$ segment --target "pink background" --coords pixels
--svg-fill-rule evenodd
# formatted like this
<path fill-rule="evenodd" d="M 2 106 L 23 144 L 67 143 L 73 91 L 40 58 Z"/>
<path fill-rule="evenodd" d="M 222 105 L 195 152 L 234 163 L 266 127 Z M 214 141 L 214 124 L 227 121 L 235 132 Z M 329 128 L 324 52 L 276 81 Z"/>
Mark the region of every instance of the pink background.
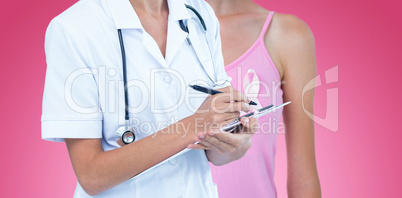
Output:
<path fill-rule="evenodd" d="M 295 14 L 308 23 L 315 35 L 317 50 L 318 74 L 323 74 L 328 69 L 339 65 L 339 82 L 321 86 L 316 91 L 316 114 L 324 117 L 326 109 L 326 88 L 339 88 L 339 132 L 332 132 L 317 124 L 316 131 L 316 140 L 317 160 L 322 189 L 323 197 L 348 198 L 400 197 L 402 190 L 399 186 L 402 182 L 401 138 L 402 134 L 399 127 L 401 107 L 400 100 L 402 94 L 400 90 L 402 83 L 399 77 L 402 73 L 401 64 L 402 26 L 401 17 L 397 14 L 402 6 L 398 1 L 342 0 L 321 1 L 317 0 L 291 0 L 271 1 L 257 0 L 262 6 L 278 12 Z M 52 0 L 21 0 L 19 1 L 4 1 L 0 9 L 2 29 L 0 35 L 1 76 L 0 81 L 2 93 L 0 99 L 2 138 L 0 138 L 1 173 L 0 197 L 72 197 L 76 182 L 66 149 L 64 144 L 48 142 L 41 140 L 40 124 L 41 104 L 46 65 L 43 46 L 46 27 L 51 19 L 73 4 L 75 0 L 56 1 Z M 279 197 L 286 197 L 286 169 L 284 135 L 279 135 L 276 175 Z"/>

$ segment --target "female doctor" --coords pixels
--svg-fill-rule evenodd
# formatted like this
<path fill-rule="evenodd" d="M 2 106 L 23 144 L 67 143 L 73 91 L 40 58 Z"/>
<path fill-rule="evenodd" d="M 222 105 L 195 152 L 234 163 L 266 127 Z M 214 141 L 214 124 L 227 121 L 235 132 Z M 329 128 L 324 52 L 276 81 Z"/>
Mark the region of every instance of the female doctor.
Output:
<path fill-rule="evenodd" d="M 218 22 L 211 8 L 202 0 L 193 0 L 186 2 L 180 0 L 81 0 L 52 20 L 46 32 L 45 49 L 48 67 L 46 77 L 43 101 L 42 124 L 42 139 L 54 141 L 65 141 L 78 182 L 74 197 L 217 197 L 216 187 L 211 178 L 208 160 L 216 164 L 224 164 L 242 157 L 250 146 L 252 134 L 256 131 L 256 119 L 242 119 L 243 126 L 237 134 L 224 133 L 216 129 L 237 117 L 240 111 L 249 111 L 248 99 L 228 86 L 230 79 L 224 71 L 220 42 Z M 220 150 L 190 150 L 165 162 L 164 161 L 187 147 L 191 148 L 196 141 L 204 134 L 213 131 L 215 135 L 213 144 Z M 127 122 L 127 126 L 135 128 L 135 139 L 133 143 L 120 147 L 115 138 L 116 130 Z M 188 89 L 188 84 L 203 84 L 225 92 L 211 96 L 200 95 Z M 203 17 L 202 22 L 193 11 L 186 8 L 185 3 L 195 9 Z M 122 70 L 122 65 L 126 65 L 126 72 Z M 188 31 L 182 30 L 184 24 Z"/>

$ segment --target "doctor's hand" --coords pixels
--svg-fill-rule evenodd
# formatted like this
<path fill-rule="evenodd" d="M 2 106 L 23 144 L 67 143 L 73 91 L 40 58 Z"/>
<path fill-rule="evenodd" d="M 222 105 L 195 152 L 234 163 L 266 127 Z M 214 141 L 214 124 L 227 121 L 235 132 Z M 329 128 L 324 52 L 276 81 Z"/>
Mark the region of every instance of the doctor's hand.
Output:
<path fill-rule="evenodd" d="M 245 155 L 251 145 L 251 138 L 253 134 L 257 131 L 258 127 L 258 123 L 256 118 L 241 118 L 242 125 L 236 130 L 236 133 L 232 133 L 216 130 L 218 131 L 211 131 L 204 135 L 201 133 L 198 134 L 198 144 L 192 144 L 188 145 L 188 149 L 201 149 L 205 150 L 209 161 L 215 165 L 221 165 L 226 164 L 232 161 L 239 159 Z"/>
<path fill-rule="evenodd" d="M 196 112 L 192 115 L 192 119 L 194 124 L 194 130 L 196 134 L 205 134 L 212 131 L 220 128 L 220 126 L 223 126 L 229 123 L 235 119 L 240 116 L 240 111 L 244 111 L 246 112 L 250 111 L 249 101 L 246 96 L 241 93 L 230 86 L 219 90 L 223 92 L 218 94 L 208 96 L 204 101 Z"/>

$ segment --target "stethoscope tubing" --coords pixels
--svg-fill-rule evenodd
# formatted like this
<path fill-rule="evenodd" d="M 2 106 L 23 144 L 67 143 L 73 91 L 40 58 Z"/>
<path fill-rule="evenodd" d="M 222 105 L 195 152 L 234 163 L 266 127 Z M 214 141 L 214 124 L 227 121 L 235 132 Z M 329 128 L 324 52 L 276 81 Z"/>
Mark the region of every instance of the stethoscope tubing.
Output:
<path fill-rule="evenodd" d="M 135 141 L 135 138 L 134 130 L 130 126 L 129 121 L 130 117 L 129 116 L 128 105 L 127 72 L 127 68 L 126 55 L 124 45 L 123 37 L 121 29 L 117 29 L 118 34 L 119 42 L 121 50 L 122 62 L 123 77 L 124 89 L 124 96 L 125 106 L 124 104 L 125 112 L 125 125 L 120 127 L 119 128 L 116 133 L 116 137 L 115 137 L 118 142 L 123 142 L 124 144 L 128 144 L 132 142 L 124 142 L 123 136 L 128 133 L 132 134 L 134 137 L 133 141 Z M 206 70 L 191 41 L 189 37 L 189 32 L 188 25 L 184 24 L 183 20 L 180 20 L 179 23 L 182 30 L 188 34 L 186 39 L 192 50 L 196 56 L 203 70 L 207 75 L 210 81 L 214 83 L 213 87 L 225 84 L 227 81 L 221 84 L 217 84 L 217 79 L 213 80 L 209 74 Z M 204 21 L 202 17 L 196 9 L 189 5 L 185 4 L 186 8 L 189 9 L 197 16 L 204 31 L 205 40 L 206 40 L 213 67 L 215 70 L 215 63 L 214 63 L 210 45 L 208 37 L 207 29 Z"/>
<path fill-rule="evenodd" d="M 126 121 L 129 120 L 129 114 L 127 104 L 128 106 L 128 98 L 127 81 L 127 76 L 126 55 L 124 45 L 123 37 L 122 34 L 121 29 L 118 29 L 118 34 L 121 51 L 122 58 L 122 62 L 123 76 L 124 89 L 125 107 L 124 105 L 125 111 L 125 119 Z"/>

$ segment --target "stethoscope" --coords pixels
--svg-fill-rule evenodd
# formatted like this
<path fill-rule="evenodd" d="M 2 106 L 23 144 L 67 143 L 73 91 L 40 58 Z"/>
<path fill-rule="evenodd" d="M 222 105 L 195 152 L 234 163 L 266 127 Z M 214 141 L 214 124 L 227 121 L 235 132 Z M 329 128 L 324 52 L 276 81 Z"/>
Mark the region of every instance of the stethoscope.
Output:
<path fill-rule="evenodd" d="M 121 29 L 117 29 L 121 51 L 122 56 L 123 78 L 124 84 L 125 118 L 125 125 L 119 127 L 116 132 L 115 139 L 119 146 L 123 146 L 134 142 L 136 138 L 134 130 L 130 125 L 128 107 L 127 109 L 128 99 L 127 81 L 126 64 L 126 57 L 124 45 L 123 38 L 121 31 Z M 205 40 L 206 40 L 210 57 L 212 61 L 213 68 L 215 69 L 215 64 L 212 53 L 208 37 L 207 29 L 204 21 L 202 17 L 196 9 L 189 5 L 185 4 L 186 8 L 190 10 L 197 16 L 204 31 Z M 207 76 L 212 83 L 212 87 L 221 86 L 227 83 L 227 80 L 222 83 L 218 83 L 216 76 L 214 81 L 206 70 L 191 41 L 188 35 L 186 39 L 188 44 L 192 49 L 197 58 L 201 65 L 203 70 L 207 75 Z M 183 20 L 179 20 L 180 28 L 188 34 L 189 34 L 189 30 L 187 24 L 185 24 Z"/>

